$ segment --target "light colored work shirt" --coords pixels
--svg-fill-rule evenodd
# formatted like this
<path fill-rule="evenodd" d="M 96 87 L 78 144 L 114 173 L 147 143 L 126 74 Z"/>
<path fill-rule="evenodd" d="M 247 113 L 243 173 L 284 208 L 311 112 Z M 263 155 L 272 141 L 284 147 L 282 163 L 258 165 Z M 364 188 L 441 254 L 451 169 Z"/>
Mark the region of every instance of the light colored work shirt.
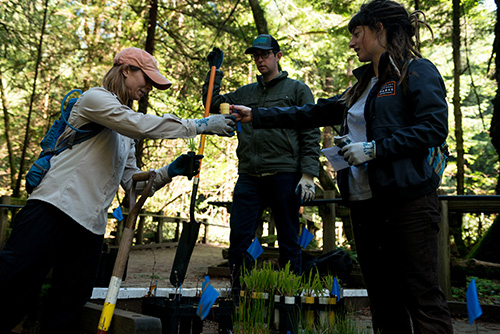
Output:
<path fill-rule="evenodd" d="M 191 138 L 197 136 L 194 120 L 182 119 L 170 114 L 160 116 L 138 113 L 125 105 L 121 104 L 115 95 L 103 87 L 89 89 L 79 98 L 72 110 L 69 120 L 70 125 L 78 128 L 87 123 L 94 122 L 106 127 L 99 134 L 84 142 L 64 151 L 51 159 L 51 168 L 40 184 L 32 193 L 28 200 L 36 199 L 52 204 L 68 215 L 78 223 L 95 234 L 104 234 L 107 222 L 107 211 L 121 183 L 127 191 L 132 185 L 132 175 L 140 171 L 136 163 L 134 139 L 153 138 Z M 61 137 L 62 139 L 72 131 L 66 130 Z"/>
<path fill-rule="evenodd" d="M 370 83 L 360 97 L 348 111 L 347 120 L 347 125 L 349 130 L 349 136 L 353 142 L 367 142 L 366 129 L 366 122 L 364 112 L 366 101 L 369 93 L 374 86 L 378 82 L 378 77 L 373 77 Z M 372 194 L 369 182 L 367 167 L 367 163 L 356 166 L 350 166 L 349 175 L 349 201 L 355 201 L 366 200 L 372 198 Z"/>

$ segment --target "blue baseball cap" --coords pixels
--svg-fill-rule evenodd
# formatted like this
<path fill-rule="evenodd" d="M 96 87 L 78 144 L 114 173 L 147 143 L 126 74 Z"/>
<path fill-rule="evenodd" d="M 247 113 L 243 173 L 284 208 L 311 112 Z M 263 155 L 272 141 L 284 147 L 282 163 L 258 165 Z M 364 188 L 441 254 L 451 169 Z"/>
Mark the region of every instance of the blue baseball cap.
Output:
<path fill-rule="evenodd" d="M 265 34 L 261 34 L 254 40 L 252 46 L 245 51 L 245 54 L 252 54 L 259 50 L 273 50 L 274 52 L 278 52 L 280 51 L 280 47 L 277 41 L 270 35 Z"/>

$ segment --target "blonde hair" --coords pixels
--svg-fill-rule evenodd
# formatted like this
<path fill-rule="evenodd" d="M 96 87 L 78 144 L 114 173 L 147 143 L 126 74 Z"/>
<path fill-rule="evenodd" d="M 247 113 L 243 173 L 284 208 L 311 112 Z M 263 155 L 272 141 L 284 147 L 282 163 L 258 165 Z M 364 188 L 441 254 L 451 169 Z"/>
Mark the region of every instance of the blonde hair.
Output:
<path fill-rule="evenodd" d="M 131 99 L 125 84 L 125 77 L 122 72 L 128 69 L 135 72 L 141 69 L 131 65 L 125 64 L 113 66 L 106 74 L 103 78 L 102 84 L 104 88 L 113 93 L 116 94 L 121 103 L 131 107 L 134 100 Z"/>

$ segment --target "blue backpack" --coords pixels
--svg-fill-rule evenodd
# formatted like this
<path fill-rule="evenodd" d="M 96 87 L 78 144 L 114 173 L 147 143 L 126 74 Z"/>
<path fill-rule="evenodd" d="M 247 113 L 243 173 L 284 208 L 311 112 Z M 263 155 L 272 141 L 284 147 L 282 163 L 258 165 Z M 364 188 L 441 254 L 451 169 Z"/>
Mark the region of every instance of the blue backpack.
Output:
<path fill-rule="evenodd" d="M 54 156 L 73 146 L 93 137 L 101 131 L 104 127 L 95 123 L 86 124 L 80 128 L 76 128 L 70 125 L 68 121 L 71 111 L 78 98 L 74 98 L 70 99 L 66 108 L 63 108 L 67 98 L 73 93 L 77 92 L 82 94 L 81 90 L 75 89 L 66 94 L 61 104 L 61 115 L 59 119 L 55 121 L 40 143 L 42 150 L 38 158 L 33 164 L 26 175 L 26 189 L 29 194 L 38 186 L 50 168 L 50 159 Z M 56 145 L 59 137 L 64 131 L 69 126 L 73 131 L 71 135 Z"/>

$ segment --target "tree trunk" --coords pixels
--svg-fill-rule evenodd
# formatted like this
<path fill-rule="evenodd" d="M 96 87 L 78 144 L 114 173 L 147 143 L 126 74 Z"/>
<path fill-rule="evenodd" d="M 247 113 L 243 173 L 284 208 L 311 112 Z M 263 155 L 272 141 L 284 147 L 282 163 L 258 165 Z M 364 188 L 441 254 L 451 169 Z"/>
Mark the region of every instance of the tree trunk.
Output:
<path fill-rule="evenodd" d="M 0 68 L 0 99 L 2 103 L 3 112 L 4 116 L 4 124 L 5 134 L 4 134 L 7 147 L 7 151 L 10 170 L 10 186 L 12 190 L 15 185 L 15 181 L 16 167 L 14 164 L 14 160 L 13 153 L 12 144 L 10 136 L 10 117 L 8 111 L 7 100 L 4 89 L 3 82 L 3 76 Z"/>
<path fill-rule="evenodd" d="M 495 61 L 495 75 L 497 86 L 497 91 L 494 100 L 493 118 L 492 118 L 490 130 L 491 141 L 500 157 L 500 69 L 500 13 L 497 9 L 497 20 L 495 26 L 495 37 L 493 45 L 493 53 L 496 54 Z M 492 225 L 470 253 L 467 258 L 476 258 L 485 261 L 500 263 L 500 244 L 498 241 L 500 238 L 500 216 L 497 216 Z M 500 194 L 500 173 L 497 179 L 496 194 Z M 500 0 L 495 0 L 498 9 L 500 7 Z"/>
<path fill-rule="evenodd" d="M 31 119 L 33 111 L 33 106 L 36 95 L 37 78 L 42 57 L 42 49 L 45 31 L 46 27 L 46 23 L 48 7 L 48 0 L 45 0 L 44 5 L 43 19 L 38 46 L 36 63 L 31 96 L 29 106 L 29 110 L 27 119 L 26 124 L 26 130 L 22 150 L 19 166 L 19 170 L 16 185 L 13 192 L 13 197 L 20 197 L 21 181 L 24 175 L 24 167 L 26 156 L 26 152 L 28 145 L 30 141 L 30 127 Z"/>
<path fill-rule="evenodd" d="M 493 113 L 490 130 L 491 141 L 497 152 L 500 157 L 500 55 L 500 11 L 497 10 L 497 20 L 495 26 L 495 37 L 493 47 L 493 53 L 496 54 L 495 61 L 495 76 L 497 85 L 497 89 L 496 96 L 493 102 L 494 106 Z M 500 194 L 500 170 L 497 179 L 496 194 Z M 500 7 L 500 0 L 495 0 L 498 9 Z"/>
<path fill-rule="evenodd" d="M 158 4 L 157 0 L 150 0 L 149 7 L 149 13 L 147 23 L 147 34 L 145 47 L 145 51 L 153 55 L 155 47 L 155 37 L 156 27 L 158 8 Z M 138 167 L 141 168 L 144 166 L 143 158 L 144 146 L 144 140 L 142 139 L 136 144 L 136 158 Z M 147 112 L 149 98 L 147 93 L 139 100 L 138 111 L 144 114 L 148 113 Z"/>
<path fill-rule="evenodd" d="M 463 143 L 462 120 L 460 94 L 460 75 L 462 70 L 461 67 L 460 42 L 460 0 L 453 0 L 453 25 L 452 40 L 453 50 L 454 72 L 454 92 L 453 101 L 455 125 L 457 169 L 457 173 L 456 177 L 457 181 L 457 195 L 464 195 L 464 150 Z"/>
<path fill-rule="evenodd" d="M 500 263 L 500 243 L 497 241 L 500 240 L 500 216 L 497 216 L 492 225 L 468 255 L 467 258 L 470 259 L 474 258 L 479 260 L 497 263 Z"/>
<path fill-rule="evenodd" d="M 460 94 L 461 57 L 460 52 L 460 36 L 461 32 L 460 27 L 460 0 L 453 0 L 453 24 L 452 39 L 454 70 L 454 88 L 453 103 L 455 126 L 456 148 L 456 159 L 457 171 L 456 178 L 457 182 L 456 189 L 458 195 L 464 195 L 464 154 L 463 141 L 462 120 Z M 460 256 L 464 256 L 466 251 L 465 245 L 463 241 L 462 232 L 462 213 L 458 213 L 450 216 L 450 233 L 452 234 Z"/>
<path fill-rule="evenodd" d="M 269 34 L 268 29 L 267 22 L 264 13 L 264 11 L 260 5 L 259 0 L 249 0 L 250 7 L 251 7 L 258 34 Z"/>

